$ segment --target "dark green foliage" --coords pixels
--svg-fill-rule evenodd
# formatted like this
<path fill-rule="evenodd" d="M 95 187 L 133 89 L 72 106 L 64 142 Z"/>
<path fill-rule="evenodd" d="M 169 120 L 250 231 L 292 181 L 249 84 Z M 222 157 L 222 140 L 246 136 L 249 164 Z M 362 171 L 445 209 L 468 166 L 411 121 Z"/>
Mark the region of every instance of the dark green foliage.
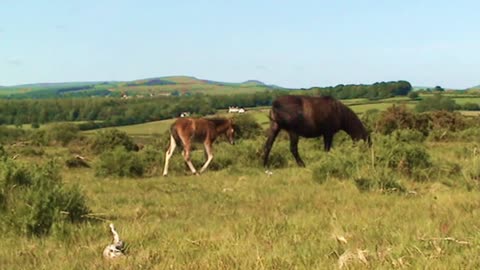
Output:
<path fill-rule="evenodd" d="M 49 234 L 54 223 L 62 222 L 64 215 L 70 222 L 75 222 L 82 221 L 90 211 L 86 204 L 85 198 L 76 186 L 72 188 L 67 188 L 62 184 L 58 166 L 55 162 L 51 161 L 42 166 L 28 167 L 18 164 L 10 160 L 3 162 L 0 168 L 1 173 L 0 180 L 2 193 L 0 197 L 2 198 L 3 209 L 9 209 L 8 213 L 3 220 L 14 229 L 16 229 L 28 235 L 41 236 Z M 22 185 L 25 188 L 17 188 Z"/>
<path fill-rule="evenodd" d="M 406 143 L 410 143 L 414 142 L 419 143 L 425 141 L 426 137 L 424 134 L 417 130 L 411 129 L 397 129 L 390 135 L 397 141 Z"/>
<path fill-rule="evenodd" d="M 385 82 L 375 83 L 372 85 L 345 85 L 341 84 L 334 87 L 330 87 L 320 88 L 316 87 L 310 89 L 315 91 L 317 94 L 331 96 L 339 99 L 362 98 L 377 99 L 386 98 L 394 96 L 405 96 L 413 89 L 410 83 L 406 81 L 397 81 L 395 82 Z"/>
<path fill-rule="evenodd" d="M 477 103 L 468 102 L 464 104 L 461 107 L 462 110 L 475 111 L 476 111 L 480 110 L 480 105 Z"/>
<path fill-rule="evenodd" d="M 126 151 L 132 151 L 136 149 L 135 144 L 131 138 L 126 132 L 115 129 L 109 129 L 104 131 L 100 131 L 96 133 L 91 143 L 91 149 L 96 153 L 101 153 L 105 151 L 111 150 L 121 145 Z"/>
<path fill-rule="evenodd" d="M 4 187 L 21 186 L 26 186 L 31 185 L 32 181 L 32 177 L 31 172 L 27 166 L 15 162 L 14 160 L 7 159 L 0 163 L 0 178 L 4 186 Z"/>
<path fill-rule="evenodd" d="M 40 147 L 29 146 L 25 146 L 21 148 L 20 147 L 19 153 L 23 156 L 42 156 L 45 154 L 45 150 L 44 149 Z"/>
<path fill-rule="evenodd" d="M 0 126 L 0 143 L 10 143 L 16 141 L 20 141 L 25 138 L 26 134 L 26 131 L 22 129 L 18 128 L 10 128 L 2 126 Z"/>
<path fill-rule="evenodd" d="M 377 186 L 377 182 L 374 180 L 370 178 L 365 178 L 361 177 L 359 178 L 355 178 L 354 180 L 355 184 L 359 190 L 363 192 L 365 191 L 369 191 L 375 189 Z"/>
<path fill-rule="evenodd" d="M 413 100 L 415 100 L 419 97 L 419 93 L 417 92 L 411 91 L 413 92 L 409 92 L 408 94 L 408 97 Z"/>
<path fill-rule="evenodd" d="M 70 222 L 80 222 L 85 220 L 85 215 L 91 212 L 87 205 L 85 196 L 82 193 L 79 186 L 76 185 L 69 188 L 62 187 L 62 189 L 59 195 L 59 203 L 58 203 Z"/>
<path fill-rule="evenodd" d="M 235 138 L 242 139 L 251 139 L 256 137 L 262 134 L 262 128 L 251 114 L 243 114 L 235 117 L 234 116 L 235 134 Z"/>
<path fill-rule="evenodd" d="M 381 190 L 387 192 L 402 192 L 402 193 L 406 191 L 406 189 L 400 182 L 396 180 L 391 176 L 383 176 L 385 177 L 381 177 L 378 182 L 379 188 Z"/>
<path fill-rule="evenodd" d="M 377 109 L 369 109 L 364 113 L 362 114 L 361 119 L 362 122 L 367 129 L 368 132 L 372 132 L 372 131 L 376 130 L 376 126 L 378 121 L 380 117 L 380 111 Z"/>
<path fill-rule="evenodd" d="M 421 112 L 440 110 L 452 111 L 460 108 L 460 106 L 456 104 L 456 102 L 452 99 L 446 96 L 444 96 L 440 94 L 434 94 L 433 96 L 422 99 L 415 107 L 416 111 Z"/>
<path fill-rule="evenodd" d="M 416 170 L 429 169 L 432 165 L 431 158 L 423 145 L 416 143 L 407 143 L 395 140 L 396 139 L 386 138 L 387 139 L 376 141 L 379 145 L 379 149 L 376 154 L 378 154 L 376 164 L 384 164 L 389 168 L 397 170 L 399 172 L 411 175 Z"/>
<path fill-rule="evenodd" d="M 112 150 L 108 150 L 104 152 L 100 155 L 99 159 L 95 167 L 95 171 L 96 175 L 101 177 L 108 176 L 131 177 L 139 177 L 143 175 L 145 169 L 144 164 L 138 154 L 127 150 L 122 146 L 118 146 Z"/>
<path fill-rule="evenodd" d="M 73 140 L 79 137 L 79 130 L 77 125 L 70 123 L 59 123 L 53 125 L 49 127 L 45 135 L 48 139 L 48 141 L 54 144 L 60 143 L 60 144 L 64 146 L 71 142 Z"/>

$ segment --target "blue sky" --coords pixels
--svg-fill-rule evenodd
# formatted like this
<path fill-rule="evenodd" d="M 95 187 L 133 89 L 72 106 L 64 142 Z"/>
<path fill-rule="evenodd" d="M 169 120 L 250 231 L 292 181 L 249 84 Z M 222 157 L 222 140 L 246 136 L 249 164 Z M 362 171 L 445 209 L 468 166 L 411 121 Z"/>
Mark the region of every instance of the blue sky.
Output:
<path fill-rule="evenodd" d="M 114 80 L 126 80 L 173 75 L 187 75 L 219 81 L 238 82 L 254 79 L 287 87 L 304 87 L 397 80 L 409 80 L 413 85 L 426 86 L 440 85 L 449 88 L 465 88 L 480 84 L 480 24 L 478 20 L 480 1 L 407 0 L 399 1 L 340 1 L 275 0 L 211 1 L 147 1 L 95 0 L 69 1 L 1 0 L 0 5 L 0 85 L 47 82 Z"/>

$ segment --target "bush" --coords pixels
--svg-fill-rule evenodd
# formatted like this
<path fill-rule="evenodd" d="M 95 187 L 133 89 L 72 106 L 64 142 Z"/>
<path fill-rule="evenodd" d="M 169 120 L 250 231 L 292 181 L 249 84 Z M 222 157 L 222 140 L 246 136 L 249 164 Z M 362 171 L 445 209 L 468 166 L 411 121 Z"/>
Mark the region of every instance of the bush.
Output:
<path fill-rule="evenodd" d="M 142 161 L 139 157 L 137 153 L 133 153 L 128 151 L 122 146 L 117 146 L 115 149 L 103 152 L 100 156 L 97 164 L 95 168 L 95 172 L 97 176 L 106 176 L 133 177 L 141 177 L 144 173 L 144 165 Z"/>
<path fill-rule="evenodd" d="M 22 129 L 18 128 L 9 128 L 2 126 L 0 126 L 0 143 L 8 143 L 22 140 L 26 135 L 26 131 Z"/>
<path fill-rule="evenodd" d="M 48 141 L 54 144 L 59 143 L 63 146 L 67 145 L 68 143 L 77 138 L 78 138 L 79 134 L 79 130 L 77 125 L 70 123 L 57 123 L 48 128 L 46 132 L 46 136 L 48 139 Z"/>
<path fill-rule="evenodd" d="M 413 113 L 404 105 L 398 106 L 393 105 L 385 111 L 381 113 L 381 114 L 376 125 L 377 131 L 383 134 L 390 134 L 394 131 L 398 129 L 404 129 L 413 128 L 415 125 L 415 117 Z"/>
<path fill-rule="evenodd" d="M 431 158 L 423 145 L 418 143 L 408 143 L 396 141 L 392 138 L 382 138 L 381 140 L 377 140 L 377 164 L 389 168 L 394 169 L 404 174 L 412 175 L 420 170 L 427 169 L 432 166 Z"/>
<path fill-rule="evenodd" d="M 395 140 L 401 142 L 410 143 L 414 142 L 419 143 L 425 141 L 426 137 L 424 134 L 417 130 L 411 129 L 398 129 L 400 130 L 395 130 L 391 135 Z"/>
<path fill-rule="evenodd" d="M 251 139 L 256 137 L 262 134 L 262 128 L 251 114 L 242 114 L 235 117 L 234 116 L 235 133 L 235 137 L 241 139 Z"/>
<path fill-rule="evenodd" d="M 6 188 L 14 186 L 29 186 L 32 182 L 32 177 L 31 173 L 29 169 L 26 165 L 22 165 L 12 160 L 8 159 L 0 163 L 0 179 L 2 180 L 3 186 Z"/>
<path fill-rule="evenodd" d="M 456 109 L 459 109 L 460 107 L 455 101 L 449 97 L 441 95 L 442 94 L 435 94 L 431 97 L 427 97 L 421 100 L 415 107 L 416 111 L 421 112 L 432 111 L 441 110 L 452 111 Z"/>
<path fill-rule="evenodd" d="M 86 204 L 86 199 L 76 186 L 72 188 L 65 188 L 61 180 L 58 165 L 52 161 L 42 166 L 29 168 L 18 164 L 10 160 L 0 168 L 2 177 L 0 178 L 3 192 L 2 197 L 5 198 L 9 197 L 11 200 L 3 200 L 3 207 L 9 209 L 5 217 L 6 223 L 14 229 L 19 229 L 20 231 L 29 235 L 41 236 L 49 234 L 52 227 L 55 223 L 62 223 L 64 219 L 61 213 L 65 213 L 68 221 L 73 222 L 83 221 L 85 217 L 90 211 Z M 12 187 L 22 184 L 25 188 L 20 189 Z"/>
<path fill-rule="evenodd" d="M 414 91 L 410 91 L 412 92 L 408 92 L 410 93 L 407 95 L 410 99 L 415 100 L 419 97 L 419 93 Z"/>
<path fill-rule="evenodd" d="M 444 129 L 452 131 L 461 130 L 466 127 L 464 118 L 461 114 L 457 112 L 439 111 L 436 111 L 428 113 L 431 123 L 432 130 Z"/>
<path fill-rule="evenodd" d="M 463 110 L 473 111 L 477 111 L 480 110 L 480 107 L 478 103 L 466 102 L 468 103 L 463 104 L 462 107 Z"/>
<path fill-rule="evenodd" d="M 108 150 L 112 150 L 121 145 L 126 151 L 132 151 L 136 149 L 136 145 L 131 138 L 126 132 L 121 131 L 117 129 L 108 129 L 104 131 L 100 131 L 96 133 L 91 144 L 91 148 L 96 154 L 101 153 Z"/>

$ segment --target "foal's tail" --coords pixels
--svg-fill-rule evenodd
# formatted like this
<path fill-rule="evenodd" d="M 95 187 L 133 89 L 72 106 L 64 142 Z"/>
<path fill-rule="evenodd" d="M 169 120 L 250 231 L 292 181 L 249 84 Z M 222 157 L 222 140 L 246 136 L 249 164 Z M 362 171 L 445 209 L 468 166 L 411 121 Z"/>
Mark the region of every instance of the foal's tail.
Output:
<path fill-rule="evenodd" d="M 173 124 L 170 129 L 171 139 L 172 137 L 175 141 L 176 145 L 180 146 L 182 145 L 181 142 L 180 136 L 178 134 L 177 130 Z M 170 145 L 169 146 L 170 148 Z"/>

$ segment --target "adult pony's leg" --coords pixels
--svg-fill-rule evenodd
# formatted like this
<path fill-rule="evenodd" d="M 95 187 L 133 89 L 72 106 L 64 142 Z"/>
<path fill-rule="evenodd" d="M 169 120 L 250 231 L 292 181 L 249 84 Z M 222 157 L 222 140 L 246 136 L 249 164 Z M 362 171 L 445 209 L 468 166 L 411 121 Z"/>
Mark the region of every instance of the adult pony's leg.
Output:
<path fill-rule="evenodd" d="M 305 167 L 305 165 L 298 152 L 298 148 L 299 136 L 295 133 L 291 131 L 289 132 L 290 142 L 290 150 L 293 155 L 295 158 L 298 165 L 302 167 Z"/>
<path fill-rule="evenodd" d="M 212 146 L 211 143 L 205 142 L 204 144 L 205 148 L 205 152 L 207 157 L 207 159 L 205 163 L 202 167 L 200 171 L 200 173 L 202 173 L 206 170 L 213 158 L 212 150 Z"/>
<path fill-rule="evenodd" d="M 267 139 L 264 150 L 264 157 L 263 164 L 266 169 L 268 161 L 270 151 L 271 151 L 272 146 L 277 136 L 280 131 L 280 128 L 276 122 L 272 121 L 271 122 L 268 139 Z"/>
<path fill-rule="evenodd" d="M 170 137 L 170 143 L 165 155 L 165 164 L 163 174 L 163 176 L 167 176 L 168 172 L 169 161 L 174 152 L 174 151 L 176 147 L 176 142 L 172 134 Z"/>
<path fill-rule="evenodd" d="M 333 138 L 333 134 L 324 134 L 324 147 L 325 151 L 329 151 L 332 145 Z"/>

